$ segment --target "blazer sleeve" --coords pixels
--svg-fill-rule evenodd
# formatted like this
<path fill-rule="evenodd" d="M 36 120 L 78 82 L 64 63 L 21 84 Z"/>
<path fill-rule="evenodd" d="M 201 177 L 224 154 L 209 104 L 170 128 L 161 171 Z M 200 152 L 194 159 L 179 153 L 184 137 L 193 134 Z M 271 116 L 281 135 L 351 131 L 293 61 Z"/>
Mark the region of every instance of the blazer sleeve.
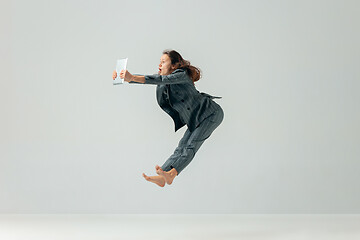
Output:
<path fill-rule="evenodd" d="M 157 74 L 149 75 L 145 75 L 145 84 L 163 85 L 170 84 L 178 84 L 182 83 L 191 82 L 192 81 L 187 74 L 185 70 L 179 69 L 177 69 L 172 73 L 168 75 L 161 75 Z"/>

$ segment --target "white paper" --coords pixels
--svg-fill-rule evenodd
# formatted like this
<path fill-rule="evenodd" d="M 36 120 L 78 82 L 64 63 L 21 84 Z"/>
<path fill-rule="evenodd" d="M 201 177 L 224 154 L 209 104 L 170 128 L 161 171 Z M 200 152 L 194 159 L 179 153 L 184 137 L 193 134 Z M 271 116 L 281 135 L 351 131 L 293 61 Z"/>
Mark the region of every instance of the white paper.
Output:
<path fill-rule="evenodd" d="M 122 84 L 124 83 L 124 79 L 121 79 L 120 77 L 120 73 L 122 70 L 126 70 L 127 62 L 128 58 L 125 58 L 117 60 L 116 70 L 117 74 L 117 77 L 113 81 L 113 85 Z"/>

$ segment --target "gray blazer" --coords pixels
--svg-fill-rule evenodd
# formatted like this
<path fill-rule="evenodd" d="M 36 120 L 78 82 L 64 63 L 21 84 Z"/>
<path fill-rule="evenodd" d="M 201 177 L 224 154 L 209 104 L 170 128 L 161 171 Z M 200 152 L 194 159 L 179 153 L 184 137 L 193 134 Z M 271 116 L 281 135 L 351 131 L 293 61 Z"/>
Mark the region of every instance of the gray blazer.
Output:
<path fill-rule="evenodd" d="M 145 75 L 145 84 L 150 84 L 157 85 L 156 92 L 157 101 L 159 105 L 164 111 L 170 115 L 174 122 L 175 126 L 175 132 L 186 124 L 191 132 L 207 117 L 216 111 L 221 107 L 211 99 L 222 97 L 215 97 L 208 94 L 197 91 L 191 79 L 184 69 L 177 69 L 168 75 L 161 75 L 157 74 L 151 75 Z M 139 83 L 133 81 L 129 83 Z M 137 76 L 141 74 L 133 74 Z"/>

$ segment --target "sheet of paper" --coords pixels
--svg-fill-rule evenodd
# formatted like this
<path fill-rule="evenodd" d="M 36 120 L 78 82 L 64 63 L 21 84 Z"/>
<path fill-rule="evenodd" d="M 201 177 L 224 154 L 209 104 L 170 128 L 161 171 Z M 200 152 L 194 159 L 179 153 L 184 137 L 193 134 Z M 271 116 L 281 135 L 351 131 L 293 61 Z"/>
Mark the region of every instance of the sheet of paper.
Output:
<path fill-rule="evenodd" d="M 127 62 L 128 58 L 125 58 L 117 60 L 116 70 L 117 74 L 117 77 L 113 81 L 113 85 L 122 84 L 125 82 L 123 78 L 122 80 L 120 77 L 120 73 L 122 70 L 126 70 Z"/>

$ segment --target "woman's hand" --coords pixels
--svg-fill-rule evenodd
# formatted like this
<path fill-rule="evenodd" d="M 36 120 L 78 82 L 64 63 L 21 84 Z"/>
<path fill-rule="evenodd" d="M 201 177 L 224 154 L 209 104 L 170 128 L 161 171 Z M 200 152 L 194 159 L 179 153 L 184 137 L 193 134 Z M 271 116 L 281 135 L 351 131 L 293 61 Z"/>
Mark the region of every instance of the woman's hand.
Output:
<path fill-rule="evenodd" d="M 129 72 L 126 70 L 122 70 L 119 75 L 121 79 L 124 79 L 124 81 L 129 82 L 130 82 L 133 77 L 133 75 Z M 114 81 L 117 76 L 117 73 L 115 69 L 113 72 L 113 79 Z"/>
<path fill-rule="evenodd" d="M 124 79 L 124 81 L 129 82 L 132 80 L 133 76 L 130 72 L 126 70 L 122 70 L 120 73 L 120 78 Z"/>

